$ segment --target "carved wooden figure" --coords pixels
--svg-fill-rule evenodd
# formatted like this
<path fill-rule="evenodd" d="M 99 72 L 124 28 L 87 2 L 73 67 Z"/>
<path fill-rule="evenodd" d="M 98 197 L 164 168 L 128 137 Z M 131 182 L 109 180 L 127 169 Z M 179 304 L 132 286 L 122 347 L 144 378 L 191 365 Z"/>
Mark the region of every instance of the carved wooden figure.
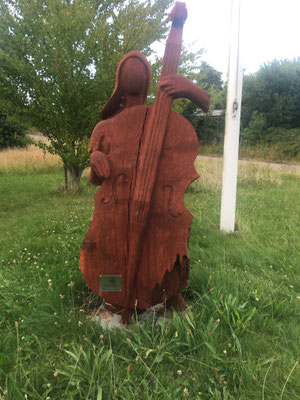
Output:
<path fill-rule="evenodd" d="M 198 139 L 191 124 L 180 115 L 171 111 L 173 98 L 186 97 L 207 111 L 209 106 L 209 95 L 184 77 L 176 75 L 181 49 L 182 28 L 187 15 L 184 3 L 177 2 L 172 12 L 172 26 L 167 42 L 158 91 L 153 107 L 144 105 L 150 84 L 151 74 L 150 66 L 144 56 L 136 51 L 129 52 L 118 64 L 114 92 L 101 112 L 102 120 L 94 129 L 89 146 L 91 167 L 89 178 L 91 182 L 101 186 L 95 197 L 94 216 L 81 248 L 81 268 L 84 279 L 90 289 L 105 299 L 106 304 L 112 311 L 121 312 L 123 321 L 128 322 L 135 310 L 142 310 L 165 301 L 171 306 L 182 308 L 185 304 L 180 292 L 187 285 L 189 274 L 189 262 L 188 247 L 190 227 L 193 215 L 185 208 L 183 199 L 185 190 L 192 181 L 198 177 L 194 167 L 194 161 L 198 152 Z"/>

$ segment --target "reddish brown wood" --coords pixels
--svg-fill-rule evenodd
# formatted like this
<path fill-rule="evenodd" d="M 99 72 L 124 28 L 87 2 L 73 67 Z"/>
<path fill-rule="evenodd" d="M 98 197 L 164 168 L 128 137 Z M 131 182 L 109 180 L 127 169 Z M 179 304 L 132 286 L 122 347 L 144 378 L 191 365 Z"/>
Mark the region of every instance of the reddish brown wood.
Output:
<path fill-rule="evenodd" d="M 180 52 L 182 27 L 185 17 L 185 8 L 183 3 L 176 3 L 171 31 L 168 40 L 157 97 L 153 107 L 144 106 L 150 80 L 150 68 L 145 58 L 139 52 L 131 52 L 120 61 L 117 71 L 116 85 L 112 96 L 102 111 L 102 115 L 105 119 L 94 128 L 90 144 L 91 160 L 91 171 L 88 179 L 102 187 L 95 195 L 95 210 L 92 222 L 81 249 L 81 269 L 86 283 L 94 292 L 103 297 L 109 305 L 119 311 L 123 309 L 123 321 L 127 322 L 135 309 L 145 309 L 155 304 L 169 300 L 168 303 L 182 307 L 180 292 L 187 284 L 189 273 L 188 241 L 192 215 L 186 208 L 183 201 L 184 192 L 189 184 L 198 176 L 194 168 L 194 161 L 198 151 L 198 141 L 192 126 L 181 116 L 170 111 L 173 98 L 188 97 L 207 111 L 209 102 L 208 94 L 183 77 L 175 75 Z M 122 292 L 99 292 L 99 275 L 122 275 Z"/>

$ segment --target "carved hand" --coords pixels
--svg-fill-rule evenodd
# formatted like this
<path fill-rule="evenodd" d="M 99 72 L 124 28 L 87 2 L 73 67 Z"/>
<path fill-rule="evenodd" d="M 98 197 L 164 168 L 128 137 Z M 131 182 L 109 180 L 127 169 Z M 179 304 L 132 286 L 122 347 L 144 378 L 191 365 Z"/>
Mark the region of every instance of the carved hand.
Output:
<path fill-rule="evenodd" d="M 187 98 L 189 99 L 200 107 L 206 112 L 208 111 L 209 107 L 210 95 L 205 91 L 194 84 L 187 78 L 179 75 L 168 75 L 160 81 L 159 87 L 167 94 L 173 97 L 174 99 L 179 98 Z"/>
<path fill-rule="evenodd" d="M 99 151 L 96 151 L 91 154 L 90 161 L 91 169 L 90 178 L 89 176 L 90 181 L 96 184 L 101 184 L 104 179 L 107 179 L 110 175 L 111 171 L 108 158 L 105 154 Z"/>

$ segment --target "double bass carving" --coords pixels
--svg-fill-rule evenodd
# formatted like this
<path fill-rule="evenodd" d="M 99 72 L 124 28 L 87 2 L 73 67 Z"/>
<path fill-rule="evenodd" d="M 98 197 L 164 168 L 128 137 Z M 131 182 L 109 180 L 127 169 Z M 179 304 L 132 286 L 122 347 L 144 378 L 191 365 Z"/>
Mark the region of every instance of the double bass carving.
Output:
<path fill-rule="evenodd" d="M 188 283 L 189 269 L 188 242 L 192 215 L 186 208 L 183 201 L 184 193 L 188 185 L 198 176 L 194 168 L 194 161 L 198 152 L 198 139 L 192 127 L 182 116 L 171 111 L 172 102 L 174 98 L 184 97 L 190 99 L 207 112 L 209 104 L 209 95 L 184 77 L 176 75 L 181 49 L 182 28 L 186 17 L 185 3 L 176 3 L 172 13 L 172 25 L 167 43 L 157 95 L 153 107 L 144 105 L 149 88 L 151 76 L 151 68 L 144 56 L 136 51 L 129 52 L 120 62 L 117 67 L 115 88 L 111 97 L 101 112 L 102 120 L 94 129 L 90 142 L 89 150 L 91 154 L 89 181 L 101 186 L 95 197 L 94 216 L 81 248 L 81 270 L 86 283 L 95 293 L 104 298 L 107 306 L 114 311 L 121 311 L 123 321 L 128 323 L 134 310 L 143 310 L 155 304 L 166 301 L 169 306 L 184 307 L 184 302 L 180 292 Z"/>

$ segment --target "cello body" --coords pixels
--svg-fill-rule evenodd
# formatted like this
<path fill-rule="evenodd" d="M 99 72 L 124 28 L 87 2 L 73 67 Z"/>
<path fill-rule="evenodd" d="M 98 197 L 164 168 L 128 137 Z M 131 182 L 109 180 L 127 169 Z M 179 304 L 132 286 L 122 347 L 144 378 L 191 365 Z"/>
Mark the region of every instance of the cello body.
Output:
<path fill-rule="evenodd" d="M 94 129 L 90 144 L 90 152 L 99 151 L 107 155 L 111 171 L 110 176 L 105 180 L 95 196 L 94 203 L 94 215 L 82 245 L 80 258 L 83 277 L 89 288 L 105 299 L 106 303 L 119 310 L 128 308 L 128 298 L 134 298 L 135 309 L 146 309 L 154 305 L 176 297 L 187 284 L 189 277 L 189 256 L 188 249 L 190 225 L 193 217 L 184 204 L 184 193 L 189 184 L 199 176 L 194 167 L 194 161 L 198 153 L 198 140 L 192 125 L 178 113 L 170 112 L 166 131 L 159 159 L 151 200 L 150 207 L 140 241 L 141 245 L 136 250 L 136 272 L 129 294 L 125 287 L 128 277 L 129 250 L 132 245 L 132 215 L 135 187 L 139 168 L 140 154 L 144 141 L 152 110 L 152 106 L 138 105 L 124 110 L 115 116 L 99 123 Z M 100 291 L 99 276 L 119 276 L 121 284 L 117 291 Z"/>
<path fill-rule="evenodd" d="M 184 205 L 184 193 L 189 184 L 198 177 L 194 167 L 194 161 L 198 152 L 198 139 L 191 124 L 181 116 L 171 111 L 173 98 L 186 97 L 207 112 L 209 105 L 209 95 L 186 78 L 176 75 L 181 49 L 182 28 L 187 15 L 185 4 L 177 2 L 171 14 L 172 26 L 168 37 L 157 95 L 153 106 L 144 106 L 151 80 L 151 67 L 143 55 L 135 50 L 130 52 L 118 63 L 115 87 L 112 95 L 101 111 L 102 120 L 94 129 L 90 142 L 91 162 L 90 181 L 101 186 L 95 196 L 94 215 L 82 245 L 80 259 L 82 274 L 89 288 L 104 299 L 111 311 L 122 312 L 122 322 L 129 322 L 134 311 L 145 309 L 165 301 L 167 306 L 182 308 L 186 305 L 180 293 L 187 283 L 189 276 L 189 256 L 188 252 L 189 236 L 192 215 Z"/>

